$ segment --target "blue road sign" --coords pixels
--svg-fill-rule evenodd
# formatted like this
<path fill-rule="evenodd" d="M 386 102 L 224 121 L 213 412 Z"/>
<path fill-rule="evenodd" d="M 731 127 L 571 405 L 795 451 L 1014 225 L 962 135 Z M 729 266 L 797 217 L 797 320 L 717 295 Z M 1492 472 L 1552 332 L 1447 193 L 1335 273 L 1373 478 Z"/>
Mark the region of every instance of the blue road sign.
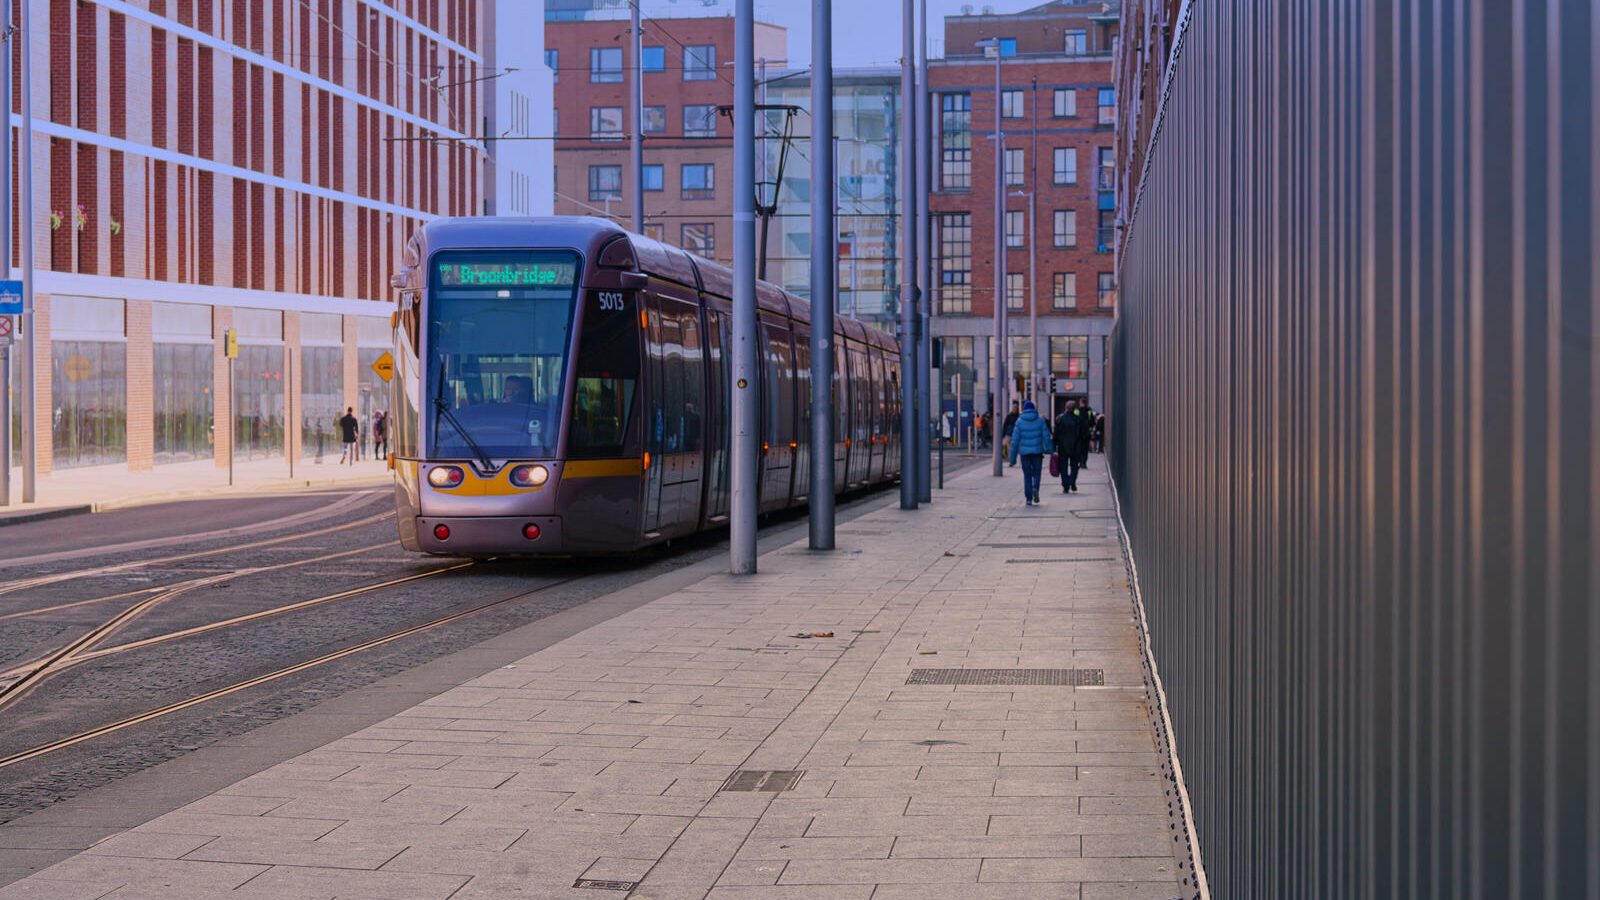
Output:
<path fill-rule="evenodd" d="M 0 281 L 0 315 L 23 315 L 23 282 L 19 280 Z"/>

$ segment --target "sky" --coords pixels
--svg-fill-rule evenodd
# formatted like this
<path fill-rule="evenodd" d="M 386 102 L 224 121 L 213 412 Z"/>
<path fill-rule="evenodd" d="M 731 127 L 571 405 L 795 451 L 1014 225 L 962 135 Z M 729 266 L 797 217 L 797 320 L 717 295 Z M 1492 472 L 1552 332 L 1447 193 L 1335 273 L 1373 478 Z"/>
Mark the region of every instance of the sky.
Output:
<path fill-rule="evenodd" d="M 834 43 L 833 51 L 835 68 L 897 65 L 900 53 L 902 0 L 835 0 L 833 5 Z M 808 66 L 810 57 L 812 3 L 808 0 L 755 0 L 757 20 L 783 25 L 787 29 L 792 68 Z M 1038 5 L 1045 0 L 926 0 L 928 12 L 929 56 L 942 56 L 942 21 L 945 16 L 961 14 L 963 5 L 971 5 L 976 13 L 988 5 L 999 13 L 1015 12 Z M 643 0 L 643 11 L 646 16 L 732 14 L 734 0 Z"/>

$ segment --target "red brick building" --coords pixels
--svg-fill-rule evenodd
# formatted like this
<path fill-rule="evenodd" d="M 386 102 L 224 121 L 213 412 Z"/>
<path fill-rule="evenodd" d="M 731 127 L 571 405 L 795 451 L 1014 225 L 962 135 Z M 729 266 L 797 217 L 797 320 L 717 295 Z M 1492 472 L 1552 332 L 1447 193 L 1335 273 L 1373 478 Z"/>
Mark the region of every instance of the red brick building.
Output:
<path fill-rule="evenodd" d="M 483 175 L 480 150 L 469 141 L 420 141 L 422 136 L 467 139 L 481 128 L 482 4 L 473 0 L 99 0 L 30 1 L 36 209 L 16 221 L 34 230 L 36 251 L 36 452 L 40 470 L 108 463 L 136 470 L 167 462 L 209 458 L 224 467 L 230 458 L 339 455 L 333 420 L 349 406 L 364 415 L 386 406 L 385 387 L 369 365 L 388 346 L 389 278 L 405 238 L 428 217 L 481 211 Z M 221 336 L 236 328 L 241 348 L 231 402 Z M 20 112 L 20 53 L 11 108 Z"/>
<path fill-rule="evenodd" d="M 944 59 L 929 62 L 934 148 L 930 208 L 933 217 L 935 332 L 944 338 L 945 374 L 963 373 L 962 411 L 988 408 L 995 276 L 994 245 L 995 112 L 999 103 L 1005 155 L 1006 288 L 1011 344 L 1009 372 L 1031 385 L 1023 393 L 1042 398 L 1054 378 L 1058 401 L 1073 395 L 1103 406 L 1104 343 L 1114 316 L 1113 248 L 1116 212 L 1113 161 L 1115 111 L 1112 66 L 1118 16 L 1116 3 L 1051 2 L 1017 14 L 948 17 L 944 25 Z M 996 57 L 979 42 L 999 40 L 1000 97 L 995 96 Z M 1030 346 L 1030 303 L 1037 317 L 1037 346 Z M 955 400 L 945 379 L 945 409 L 953 409 Z"/>
<path fill-rule="evenodd" d="M 731 16 L 710 18 L 644 18 L 642 39 L 646 231 L 670 243 L 729 264 L 732 258 L 733 135 L 729 121 L 716 108 L 733 104 L 734 25 Z M 636 65 L 632 57 L 627 8 L 609 4 L 565 4 L 546 6 L 546 61 L 557 74 L 555 93 L 556 132 L 555 213 L 605 216 L 630 227 L 634 185 L 629 159 L 631 77 Z M 775 71 L 786 64 L 786 30 L 759 21 L 755 27 L 756 57 Z"/>

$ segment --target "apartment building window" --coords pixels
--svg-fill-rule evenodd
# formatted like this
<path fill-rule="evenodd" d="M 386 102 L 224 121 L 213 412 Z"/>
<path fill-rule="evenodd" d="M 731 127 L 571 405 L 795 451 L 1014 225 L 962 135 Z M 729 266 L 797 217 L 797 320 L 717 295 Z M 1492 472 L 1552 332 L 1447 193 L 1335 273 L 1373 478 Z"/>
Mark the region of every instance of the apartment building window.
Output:
<path fill-rule="evenodd" d="M 647 192 L 659 192 L 664 190 L 664 166 L 660 164 L 645 164 L 642 173 L 643 190 Z"/>
<path fill-rule="evenodd" d="M 590 83 L 619 83 L 623 81 L 623 56 L 621 47 L 615 48 L 590 48 Z"/>
<path fill-rule="evenodd" d="M 714 223 L 684 223 L 681 227 L 681 244 L 683 249 L 708 258 L 714 256 L 715 250 Z"/>
<path fill-rule="evenodd" d="M 643 133 L 665 133 L 666 107 L 662 105 L 643 107 Z"/>
<path fill-rule="evenodd" d="M 590 201 L 621 200 L 622 169 L 620 165 L 590 165 L 589 170 L 589 191 L 588 196 Z"/>
<path fill-rule="evenodd" d="M 552 70 L 554 82 L 559 82 L 560 71 L 559 66 L 559 53 L 558 49 L 551 48 L 544 51 L 545 64 Z"/>
<path fill-rule="evenodd" d="M 1115 286 L 1113 273 L 1105 272 L 1098 274 L 1097 288 L 1098 304 L 1101 308 L 1111 308 L 1115 302 Z"/>
<path fill-rule="evenodd" d="M 1076 273 L 1055 273 L 1053 278 L 1052 297 L 1052 308 L 1059 310 L 1070 310 L 1076 308 Z"/>
<path fill-rule="evenodd" d="M 683 81 L 708 81 L 716 79 L 716 45 L 690 45 L 683 48 Z"/>
<path fill-rule="evenodd" d="M 1098 92 L 1098 112 L 1097 125 L 1111 126 L 1115 124 L 1116 113 L 1115 108 L 1115 88 L 1101 88 Z"/>
<path fill-rule="evenodd" d="M 1076 210 L 1055 210 L 1053 216 L 1053 246 L 1057 248 L 1070 248 L 1076 246 Z"/>
<path fill-rule="evenodd" d="M 1096 149 L 1097 159 L 1097 170 L 1098 174 L 1097 189 L 1101 191 L 1115 191 L 1115 153 L 1112 147 L 1101 147 Z"/>
<path fill-rule="evenodd" d="M 642 69 L 646 72 L 663 72 L 665 67 L 665 52 L 664 47 L 656 46 L 647 46 L 642 48 Z"/>
<path fill-rule="evenodd" d="M 1024 90 L 1004 90 L 1001 95 L 1002 99 L 1002 118 L 1020 119 L 1024 117 Z"/>
<path fill-rule="evenodd" d="M 1052 373 L 1075 379 L 1087 378 L 1089 374 L 1088 336 L 1051 336 L 1049 340 L 1051 369 Z"/>
<path fill-rule="evenodd" d="M 1088 51 L 1088 36 L 1086 30 L 1069 30 L 1065 32 L 1064 51 L 1065 55 L 1086 55 Z"/>
<path fill-rule="evenodd" d="M 1077 183 L 1077 156 L 1075 148 L 1067 147 L 1054 148 L 1053 155 L 1053 183 L 1057 185 L 1073 185 Z"/>
<path fill-rule="evenodd" d="M 1025 165 L 1024 150 L 1020 149 L 1005 149 L 1005 185 L 1010 186 L 1019 186 L 1024 184 Z"/>
<path fill-rule="evenodd" d="M 714 164 L 694 163 L 681 165 L 681 199 L 714 199 Z"/>
<path fill-rule="evenodd" d="M 940 314 L 969 314 L 971 310 L 971 213 L 939 214 Z"/>
<path fill-rule="evenodd" d="M 1077 113 L 1077 90 L 1072 88 L 1056 88 L 1053 93 L 1053 116 L 1059 118 L 1075 117 Z"/>
<path fill-rule="evenodd" d="M 1019 248 L 1024 246 L 1025 212 L 1020 210 L 1006 211 L 1005 218 L 1005 243 L 1008 248 Z"/>
<path fill-rule="evenodd" d="M 620 140 L 622 136 L 622 107 L 591 107 L 591 115 L 590 136 L 592 140 Z"/>
<path fill-rule="evenodd" d="M 970 95 L 966 93 L 943 93 L 941 97 L 941 146 L 940 185 L 942 190 L 971 190 L 971 164 Z"/>
<path fill-rule="evenodd" d="M 1098 220 L 1096 240 L 1096 249 L 1098 253 L 1110 253 L 1114 243 L 1115 209 L 1100 209 L 1098 213 Z"/>
<path fill-rule="evenodd" d="M 715 105 L 686 105 L 683 109 L 682 117 L 683 133 L 684 137 L 715 137 L 717 125 L 717 111 Z"/>
<path fill-rule="evenodd" d="M 1024 307 L 1025 287 L 1025 277 L 1023 272 L 1008 272 L 1006 276 L 1006 302 L 1008 310 L 1019 310 Z"/>
<path fill-rule="evenodd" d="M 561 133 L 559 129 L 559 109 L 552 106 L 552 135 L 559 137 Z"/>

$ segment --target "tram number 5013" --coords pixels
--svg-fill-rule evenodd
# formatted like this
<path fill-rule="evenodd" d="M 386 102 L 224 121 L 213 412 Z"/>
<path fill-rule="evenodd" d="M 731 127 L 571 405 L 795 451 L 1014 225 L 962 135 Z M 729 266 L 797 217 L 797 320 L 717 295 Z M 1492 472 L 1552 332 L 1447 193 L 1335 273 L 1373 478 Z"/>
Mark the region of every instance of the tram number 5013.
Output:
<path fill-rule="evenodd" d="M 623 292 L 599 291 L 597 295 L 599 310 L 605 312 L 619 312 L 625 310 L 624 296 Z"/>

